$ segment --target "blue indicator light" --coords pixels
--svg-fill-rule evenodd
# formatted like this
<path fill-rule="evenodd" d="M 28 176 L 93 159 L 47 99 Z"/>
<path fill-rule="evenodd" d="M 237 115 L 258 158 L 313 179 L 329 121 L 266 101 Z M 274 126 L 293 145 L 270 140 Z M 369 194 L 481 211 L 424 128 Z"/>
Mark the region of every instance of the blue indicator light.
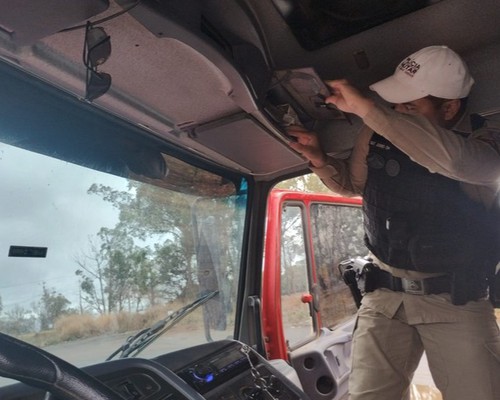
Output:
<path fill-rule="evenodd" d="M 212 373 L 210 373 L 206 375 L 200 375 L 193 371 L 192 374 L 195 379 L 201 382 L 208 383 L 213 381 L 214 379 L 214 374 Z"/>

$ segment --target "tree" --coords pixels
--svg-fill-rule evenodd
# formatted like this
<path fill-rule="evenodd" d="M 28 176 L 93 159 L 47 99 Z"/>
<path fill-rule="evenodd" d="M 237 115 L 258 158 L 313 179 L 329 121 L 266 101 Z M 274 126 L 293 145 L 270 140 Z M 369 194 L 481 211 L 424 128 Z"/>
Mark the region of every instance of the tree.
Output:
<path fill-rule="evenodd" d="M 66 307 L 71 303 L 68 299 L 60 293 L 56 293 L 55 289 L 50 290 L 46 287 L 45 282 L 42 285 L 42 296 L 38 306 L 40 307 L 39 314 L 40 322 L 42 330 L 51 329 L 56 319 L 62 315 L 66 314 L 70 311 Z"/>
<path fill-rule="evenodd" d="M 185 258 L 185 254 L 181 247 L 175 244 L 174 242 L 167 240 L 164 244 L 155 246 L 156 249 L 154 262 L 158 269 L 157 279 L 161 282 L 168 282 L 168 284 L 164 285 L 163 294 L 165 299 L 173 299 L 179 296 L 186 286 L 185 276 L 187 271 L 189 270 L 188 265 L 189 261 Z"/>
<path fill-rule="evenodd" d="M 104 273 L 105 257 L 91 239 L 90 242 L 90 254 L 84 254 L 76 258 L 75 261 L 80 268 L 75 271 L 75 274 L 80 277 L 80 287 L 82 291 L 81 298 L 90 308 L 93 311 L 103 314 L 107 313 L 109 309 L 107 299 L 105 295 L 105 278 Z"/>
<path fill-rule="evenodd" d="M 161 244 L 155 243 L 153 251 L 149 246 L 142 247 L 135 244 L 135 239 L 146 238 L 147 234 L 142 227 L 135 229 L 130 228 L 135 222 L 130 224 L 121 221 L 113 228 L 101 228 L 98 234 L 98 244 L 94 241 L 90 241 L 90 252 L 75 260 L 80 268 L 75 272 L 81 278 L 80 285 L 82 292 L 82 300 L 91 310 L 101 314 L 126 310 L 131 311 L 139 311 L 143 305 L 150 306 L 157 304 L 160 298 L 170 300 L 182 294 L 187 282 L 186 273 L 189 263 L 181 246 L 176 242 L 170 239 L 164 240 Z M 119 198 L 123 200 L 126 196 L 113 196 L 109 195 L 108 198 Z M 129 209 L 121 215 L 130 213 Z M 156 240 L 164 235 L 157 235 Z"/>
<path fill-rule="evenodd" d="M 275 188 L 281 189 L 296 190 L 313 193 L 332 193 L 321 181 L 316 175 L 311 173 L 294 178 L 283 181 L 277 184 Z"/>
<path fill-rule="evenodd" d="M 35 324 L 35 319 L 33 313 L 21 306 L 16 304 L 13 308 L 6 312 L 6 319 L 2 325 L 2 330 L 6 332 L 14 335 L 18 335 L 30 332 L 34 330 Z"/>
<path fill-rule="evenodd" d="M 130 180 L 128 193 L 116 191 L 107 186 L 93 184 L 87 192 L 100 196 L 114 205 L 119 211 L 119 221 L 114 228 L 106 230 L 110 251 L 119 247 L 123 254 L 141 261 L 141 265 L 136 265 L 130 271 L 135 283 L 136 294 L 147 296 L 150 304 L 155 304 L 158 293 L 177 293 L 181 296 L 195 293 L 199 290 L 192 269 L 192 261 L 195 251 L 191 220 L 191 210 L 182 193 L 171 193 L 167 196 L 163 195 L 166 189 Z M 135 243 L 140 241 L 147 242 L 152 240 L 162 245 L 155 244 L 154 250 L 140 249 Z M 184 282 L 174 279 L 174 275 L 166 272 L 168 262 L 170 269 L 176 268 L 177 272 L 183 271 Z M 163 252 L 163 256 L 174 257 L 169 260 L 161 261 L 157 256 Z M 128 240 L 127 249 L 134 247 L 134 251 L 124 251 L 123 240 Z M 179 286 L 182 282 L 183 290 L 179 291 Z M 163 275 L 160 282 L 158 274 Z M 145 252 L 141 258 L 140 251 Z M 175 267 L 173 263 L 179 263 Z"/>
<path fill-rule="evenodd" d="M 141 301 L 141 292 L 137 289 L 136 272 L 141 269 L 143 264 L 148 262 L 147 258 L 148 250 L 134 245 L 132 238 L 126 236 L 120 231 L 115 229 L 101 228 L 98 234 L 100 245 L 97 245 L 95 241 L 90 240 L 90 249 L 88 253 L 82 255 L 75 260 L 80 268 L 74 272 L 80 277 L 80 288 L 82 292 L 82 300 L 92 311 L 102 314 L 123 311 L 126 307 L 130 312 L 134 306 L 136 311 Z M 135 297 L 135 306 L 129 301 Z"/>
<path fill-rule="evenodd" d="M 137 267 L 137 263 L 145 259 L 145 250 L 135 246 L 133 239 L 129 237 L 122 231 L 115 229 L 101 228 L 98 234 L 101 241 L 100 251 L 100 255 L 103 260 L 102 271 L 103 277 L 101 282 L 108 306 L 108 312 L 116 311 L 120 312 L 124 310 L 126 301 L 130 298 L 133 292 L 133 271 Z"/>

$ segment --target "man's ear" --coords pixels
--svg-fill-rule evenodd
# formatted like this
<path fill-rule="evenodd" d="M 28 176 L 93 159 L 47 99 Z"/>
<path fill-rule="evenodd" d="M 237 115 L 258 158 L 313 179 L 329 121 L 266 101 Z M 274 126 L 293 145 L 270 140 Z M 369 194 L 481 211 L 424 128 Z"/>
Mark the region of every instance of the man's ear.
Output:
<path fill-rule="evenodd" d="M 449 121 L 453 119 L 457 114 L 459 111 L 461 106 L 461 102 L 460 99 L 451 99 L 453 100 L 448 100 L 443 103 L 441 107 L 442 113 L 443 111 L 443 116 L 445 121 Z"/>

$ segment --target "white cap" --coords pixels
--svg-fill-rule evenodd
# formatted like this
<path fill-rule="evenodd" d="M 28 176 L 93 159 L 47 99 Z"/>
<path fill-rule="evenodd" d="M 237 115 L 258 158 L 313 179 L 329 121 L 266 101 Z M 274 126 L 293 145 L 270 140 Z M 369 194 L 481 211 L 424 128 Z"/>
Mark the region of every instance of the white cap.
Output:
<path fill-rule="evenodd" d="M 457 99 L 467 97 L 474 82 L 464 61 L 452 50 L 445 46 L 431 46 L 422 49 L 404 59 L 397 67 L 393 75 L 370 86 L 372 90 L 376 91 L 384 100 L 396 104 L 408 102 L 431 95 L 435 97 L 447 99 Z"/>

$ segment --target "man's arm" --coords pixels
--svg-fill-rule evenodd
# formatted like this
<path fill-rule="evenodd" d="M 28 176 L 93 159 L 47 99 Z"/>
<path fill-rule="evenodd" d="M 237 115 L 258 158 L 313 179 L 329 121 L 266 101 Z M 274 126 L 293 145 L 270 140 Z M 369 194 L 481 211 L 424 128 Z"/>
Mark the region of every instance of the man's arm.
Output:
<path fill-rule="evenodd" d="M 422 116 L 402 114 L 390 109 L 376 105 L 373 101 L 363 96 L 345 80 L 328 82 L 334 93 L 325 100 L 334 104 L 343 111 L 353 113 L 361 117 L 366 124 L 380 135 L 385 137 L 416 162 L 434 172 L 444 175 L 450 178 L 477 185 L 498 186 L 500 178 L 500 156 L 491 141 L 473 137 L 469 139 L 456 134 L 449 130 L 435 126 Z"/>
<path fill-rule="evenodd" d="M 392 143 L 416 162 L 424 166 L 429 170 L 463 182 L 479 185 L 491 186 L 500 183 L 500 155 L 491 143 L 473 136 L 466 138 L 451 131 L 431 124 L 426 118 L 420 116 L 402 114 L 390 109 L 374 106 L 363 118 L 364 122 L 378 133 L 386 138 Z"/>
<path fill-rule="evenodd" d="M 290 142 L 289 145 L 309 160 L 309 167 L 322 181 L 332 192 L 345 196 L 360 196 L 364 188 L 367 174 L 366 156 L 368 151 L 368 146 L 372 131 L 366 127 L 361 130 L 357 138 L 356 142 L 348 159 L 336 159 L 325 154 L 322 150 L 316 133 L 308 131 L 301 127 L 289 127 L 288 134 L 296 138 L 296 142 Z"/>
<path fill-rule="evenodd" d="M 362 196 L 368 172 L 366 159 L 369 149 L 369 141 L 373 133 L 368 127 L 364 126 L 359 133 L 350 155 L 348 159 L 344 160 L 336 159 L 332 157 L 328 157 L 328 165 L 326 167 L 319 169 L 311 166 L 310 168 L 322 181 L 329 189 L 338 194 L 345 196 Z"/>

